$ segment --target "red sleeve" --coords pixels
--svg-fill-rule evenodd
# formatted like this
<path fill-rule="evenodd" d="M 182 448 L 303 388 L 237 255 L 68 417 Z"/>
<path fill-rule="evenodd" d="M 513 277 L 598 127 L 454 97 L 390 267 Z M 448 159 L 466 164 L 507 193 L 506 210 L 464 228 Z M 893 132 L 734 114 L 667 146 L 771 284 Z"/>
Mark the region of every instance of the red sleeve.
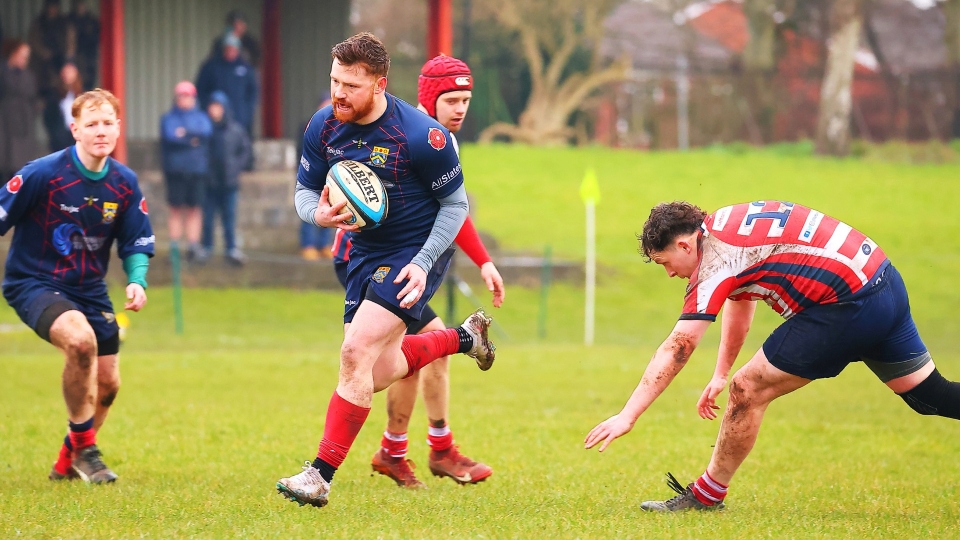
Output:
<path fill-rule="evenodd" d="M 480 238 L 469 214 L 455 239 L 455 243 L 467 254 L 474 263 L 479 267 L 488 262 L 492 262 L 492 259 L 487 251 Z"/>

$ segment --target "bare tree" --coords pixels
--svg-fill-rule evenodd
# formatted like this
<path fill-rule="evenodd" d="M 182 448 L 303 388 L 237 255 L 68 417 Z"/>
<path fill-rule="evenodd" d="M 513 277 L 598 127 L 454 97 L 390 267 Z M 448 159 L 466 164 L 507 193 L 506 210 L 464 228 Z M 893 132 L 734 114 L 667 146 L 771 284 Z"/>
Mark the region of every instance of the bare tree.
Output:
<path fill-rule="evenodd" d="M 569 125 L 571 115 L 579 109 L 589 95 L 603 85 L 625 79 L 627 75 L 626 61 L 604 66 L 598 46 L 604 27 L 604 18 L 617 2 L 613 0 L 529 0 L 521 3 L 510 0 L 487 0 L 485 6 L 490 16 L 518 34 L 523 56 L 529 68 L 531 83 L 530 96 L 517 124 L 495 123 L 481 133 L 480 142 L 487 142 L 499 137 L 536 145 L 566 144 L 574 135 L 574 131 Z M 585 49 L 590 52 L 590 59 L 585 70 L 576 70 L 572 65 L 575 54 Z"/>
<path fill-rule="evenodd" d="M 772 127 L 775 114 L 774 95 L 771 83 L 776 64 L 775 50 L 776 26 L 774 15 L 777 10 L 777 0 L 745 0 L 743 7 L 747 20 L 749 39 L 742 55 L 744 71 L 741 93 L 752 105 L 754 112 L 749 118 L 755 118 L 757 126 L 750 130 L 753 144 L 761 144 L 772 137 Z M 747 103 L 741 102 L 745 108 Z"/>
<path fill-rule="evenodd" d="M 865 0 L 834 0 L 830 14 L 830 36 L 828 42 L 828 52 L 827 63 L 821 90 L 816 142 L 816 151 L 821 154 L 844 155 L 849 151 L 850 121 L 852 102 L 851 91 L 855 57 L 862 26 L 862 5 Z"/>

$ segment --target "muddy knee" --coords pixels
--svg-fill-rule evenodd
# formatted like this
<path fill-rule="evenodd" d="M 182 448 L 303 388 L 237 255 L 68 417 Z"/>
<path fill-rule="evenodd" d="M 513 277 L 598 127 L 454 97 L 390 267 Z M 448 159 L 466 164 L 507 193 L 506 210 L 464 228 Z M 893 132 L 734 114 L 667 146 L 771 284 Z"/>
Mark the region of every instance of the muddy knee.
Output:
<path fill-rule="evenodd" d="M 97 345 L 96 338 L 92 330 L 88 332 L 79 331 L 72 334 L 62 341 L 61 348 L 64 352 L 69 362 L 73 362 L 81 369 L 85 371 L 90 369 L 97 357 Z"/>

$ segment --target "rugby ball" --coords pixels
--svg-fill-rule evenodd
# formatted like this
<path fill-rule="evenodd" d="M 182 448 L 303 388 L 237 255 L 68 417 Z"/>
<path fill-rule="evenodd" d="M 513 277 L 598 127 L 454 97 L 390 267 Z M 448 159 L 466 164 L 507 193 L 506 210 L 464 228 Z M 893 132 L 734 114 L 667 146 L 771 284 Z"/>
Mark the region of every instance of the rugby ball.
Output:
<path fill-rule="evenodd" d="M 350 212 L 354 216 L 344 223 L 350 225 L 355 224 L 362 230 L 368 230 L 376 228 L 386 219 L 388 212 L 388 204 L 387 193 L 379 177 L 369 168 L 363 164 L 352 160 L 344 160 L 338 162 L 331 167 L 326 177 L 326 184 L 329 188 L 328 198 L 331 205 L 347 201 L 341 213 Z"/>

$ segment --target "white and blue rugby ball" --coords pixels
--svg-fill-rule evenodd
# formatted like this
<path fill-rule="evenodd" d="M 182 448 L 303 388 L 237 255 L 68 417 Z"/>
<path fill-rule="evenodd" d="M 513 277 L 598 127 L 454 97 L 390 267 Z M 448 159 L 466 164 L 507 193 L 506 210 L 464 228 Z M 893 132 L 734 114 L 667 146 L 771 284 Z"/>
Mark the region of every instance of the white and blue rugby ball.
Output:
<path fill-rule="evenodd" d="M 352 160 L 344 160 L 332 165 L 326 177 L 326 184 L 329 188 L 328 198 L 331 205 L 335 205 L 342 201 L 347 201 L 341 213 L 349 211 L 354 216 L 344 223 L 350 225 L 355 224 L 362 230 L 368 230 L 376 228 L 387 218 L 389 204 L 386 191 L 379 177 L 369 168 L 363 164 Z"/>

